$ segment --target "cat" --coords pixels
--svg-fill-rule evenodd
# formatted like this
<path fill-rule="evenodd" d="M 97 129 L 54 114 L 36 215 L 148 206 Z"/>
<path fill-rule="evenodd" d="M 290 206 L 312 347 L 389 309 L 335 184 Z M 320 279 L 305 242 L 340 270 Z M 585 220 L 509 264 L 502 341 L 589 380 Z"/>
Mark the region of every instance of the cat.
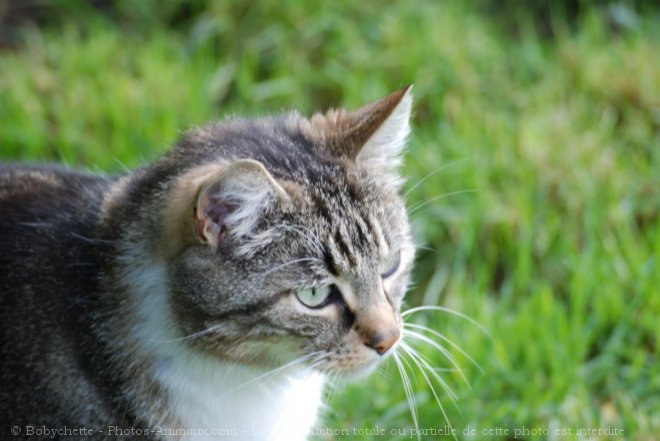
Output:
<path fill-rule="evenodd" d="M 6 164 L 0 167 L 0 316 L 2 355 L 0 370 L 0 415 L 3 438 L 18 439 L 273 440 L 304 441 L 318 416 L 328 377 L 362 378 L 394 351 L 402 336 L 401 303 L 409 281 L 415 249 L 401 191 L 403 180 L 399 173 L 405 141 L 410 131 L 411 85 L 354 111 L 332 110 L 305 118 L 295 112 L 256 119 L 233 118 L 191 130 L 161 159 L 124 176 L 99 176 L 52 166 Z"/>

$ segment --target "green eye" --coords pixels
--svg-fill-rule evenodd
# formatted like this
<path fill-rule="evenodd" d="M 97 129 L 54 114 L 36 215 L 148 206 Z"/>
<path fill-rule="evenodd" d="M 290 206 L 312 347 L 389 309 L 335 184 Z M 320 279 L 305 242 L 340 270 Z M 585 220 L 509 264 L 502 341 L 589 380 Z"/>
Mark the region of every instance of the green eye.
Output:
<path fill-rule="evenodd" d="M 392 253 L 386 260 L 383 265 L 384 272 L 380 275 L 383 279 L 387 278 L 391 276 L 396 272 L 399 267 L 400 263 L 401 255 L 400 251 L 395 252 L 397 253 Z"/>
<path fill-rule="evenodd" d="M 326 300 L 329 298 L 331 291 L 331 286 L 321 286 L 323 287 L 304 288 L 296 291 L 296 295 L 299 301 L 306 306 L 310 308 L 318 308 L 325 305 Z"/>

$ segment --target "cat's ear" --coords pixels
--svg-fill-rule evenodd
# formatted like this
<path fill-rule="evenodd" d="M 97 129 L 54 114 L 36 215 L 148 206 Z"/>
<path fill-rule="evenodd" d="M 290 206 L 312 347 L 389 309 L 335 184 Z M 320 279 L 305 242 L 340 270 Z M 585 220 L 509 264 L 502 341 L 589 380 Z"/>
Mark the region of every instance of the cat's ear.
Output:
<path fill-rule="evenodd" d="M 410 130 L 409 122 L 412 109 L 412 85 L 410 85 L 352 112 L 332 110 L 323 115 L 315 115 L 310 121 L 312 127 L 322 134 L 323 140 L 327 146 L 343 156 L 348 157 L 375 170 L 388 171 L 397 169 L 401 162 L 401 154 Z"/>
<path fill-rule="evenodd" d="M 368 164 L 370 167 L 384 169 L 396 169 L 401 163 L 402 152 L 407 138 L 410 132 L 410 126 L 409 122 L 412 109 L 412 84 L 360 109 L 354 114 L 359 124 L 351 135 L 356 138 L 352 141 L 356 161 Z M 363 137 L 368 138 L 363 141 Z"/>
<path fill-rule="evenodd" d="M 247 159 L 235 161 L 225 168 L 202 187 L 197 198 L 195 210 L 195 224 L 197 236 L 199 240 L 216 248 L 221 241 L 228 235 L 236 237 L 246 236 L 250 234 L 263 214 L 274 207 L 277 203 L 290 200 L 288 194 L 260 162 Z"/>

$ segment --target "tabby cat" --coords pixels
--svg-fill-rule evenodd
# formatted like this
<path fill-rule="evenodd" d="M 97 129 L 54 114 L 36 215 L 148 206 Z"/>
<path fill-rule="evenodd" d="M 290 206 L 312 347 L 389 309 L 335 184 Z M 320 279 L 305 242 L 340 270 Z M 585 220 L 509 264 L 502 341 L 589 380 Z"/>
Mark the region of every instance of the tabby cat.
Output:
<path fill-rule="evenodd" d="M 49 166 L 0 165 L 0 317 L 2 356 L 0 371 L 1 439 L 304 440 L 315 422 L 322 400 L 322 389 L 328 377 L 358 378 L 372 371 L 399 343 L 402 331 L 400 309 L 413 261 L 414 247 L 400 190 L 403 182 L 397 171 L 409 126 L 412 98 L 409 86 L 355 111 L 335 110 L 305 118 L 294 112 L 260 119 L 231 119 L 191 130 L 162 159 L 124 176 L 106 177 Z"/>

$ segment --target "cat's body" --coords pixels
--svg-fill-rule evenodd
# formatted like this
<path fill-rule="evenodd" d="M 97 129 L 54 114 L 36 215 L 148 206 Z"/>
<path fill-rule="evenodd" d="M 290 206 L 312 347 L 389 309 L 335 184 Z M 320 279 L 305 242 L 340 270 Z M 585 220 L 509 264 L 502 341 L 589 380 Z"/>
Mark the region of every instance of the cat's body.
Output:
<path fill-rule="evenodd" d="M 257 120 L 232 120 L 192 131 L 162 160 L 123 177 L 106 178 L 49 167 L 0 166 L 0 314 L 2 362 L 0 369 L 0 429 L 21 439 L 95 439 L 260 439 L 305 440 L 321 404 L 323 383 L 328 374 L 360 375 L 372 369 L 400 338 L 399 310 L 414 253 L 395 169 L 407 130 L 411 98 L 407 88 L 353 113 L 332 112 L 307 120 L 295 114 Z M 51 432 L 83 427 L 90 429 L 84 433 Z"/>

